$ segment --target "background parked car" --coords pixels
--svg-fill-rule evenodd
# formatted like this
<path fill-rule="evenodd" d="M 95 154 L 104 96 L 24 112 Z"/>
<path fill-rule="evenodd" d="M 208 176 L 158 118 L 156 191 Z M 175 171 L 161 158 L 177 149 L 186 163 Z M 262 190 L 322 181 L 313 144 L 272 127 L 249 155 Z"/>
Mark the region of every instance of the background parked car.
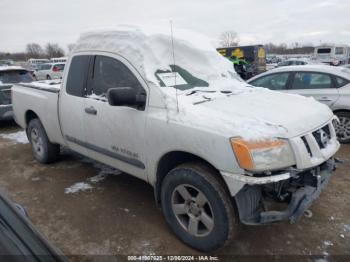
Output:
<path fill-rule="evenodd" d="M 34 81 L 34 79 L 30 71 L 21 67 L 9 66 L 0 66 L 0 120 L 7 120 L 12 119 L 13 115 L 11 100 L 11 88 L 13 84 L 22 82 L 26 83 Z"/>
<path fill-rule="evenodd" d="M 62 75 L 65 65 L 64 63 L 46 63 L 48 64 L 44 64 L 38 65 L 38 66 L 34 73 L 34 76 L 36 80 L 42 80 L 61 79 L 62 77 Z"/>
<path fill-rule="evenodd" d="M 339 122 L 336 126 L 339 141 L 343 143 L 350 143 L 350 69 L 342 67 L 338 67 L 322 65 L 306 65 L 304 66 L 294 66 L 282 67 L 274 69 L 248 80 L 248 83 L 254 86 L 259 86 L 275 90 L 307 96 L 311 96 L 330 107 L 339 118 Z"/>
<path fill-rule="evenodd" d="M 306 60 L 298 59 L 289 59 L 287 60 L 286 60 L 277 64 L 277 67 L 287 66 L 298 65 L 306 65 L 310 63 Z"/>

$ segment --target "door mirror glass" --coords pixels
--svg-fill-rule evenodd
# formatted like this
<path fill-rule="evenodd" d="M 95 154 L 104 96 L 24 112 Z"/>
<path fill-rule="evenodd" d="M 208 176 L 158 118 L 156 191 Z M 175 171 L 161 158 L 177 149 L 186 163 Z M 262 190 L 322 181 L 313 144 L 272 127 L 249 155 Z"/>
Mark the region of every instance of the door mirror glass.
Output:
<path fill-rule="evenodd" d="M 145 108 L 146 100 L 146 94 L 143 92 L 130 87 L 118 87 L 116 88 L 112 88 L 108 89 L 107 94 L 108 103 L 112 106 L 126 106 L 133 107 L 137 109 L 141 110 Z"/>

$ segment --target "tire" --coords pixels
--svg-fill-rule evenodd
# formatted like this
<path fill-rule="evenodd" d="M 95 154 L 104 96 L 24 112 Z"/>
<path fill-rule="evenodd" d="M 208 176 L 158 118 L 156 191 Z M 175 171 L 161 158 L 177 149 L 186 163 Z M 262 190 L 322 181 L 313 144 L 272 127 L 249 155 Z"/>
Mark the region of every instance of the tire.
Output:
<path fill-rule="evenodd" d="M 345 144 L 346 144 L 350 143 L 350 113 L 348 112 L 339 112 L 335 114 L 339 119 L 339 123 L 336 124 L 335 128 L 339 142 Z"/>
<path fill-rule="evenodd" d="M 47 75 L 46 78 L 47 80 L 51 80 L 51 79 L 50 75 Z"/>
<path fill-rule="evenodd" d="M 206 252 L 213 251 L 226 245 L 232 238 L 238 230 L 238 226 L 232 203 L 229 194 L 217 178 L 215 172 L 207 166 L 201 163 L 188 163 L 179 166 L 169 172 L 164 179 L 161 188 L 161 203 L 164 216 L 168 224 L 178 238 L 188 245 L 198 250 Z"/>
<path fill-rule="evenodd" d="M 48 138 L 45 130 L 40 120 L 38 119 L 34 119 L 29 122 L 27 130 L 27 137 L 31 144 L 32 150 L 34 157 L 37 161 L 41 163 L 46 164 L 54 162 L 58 158 L 60 151 L 60 146 L 56 144 L 51 143 Z"/>

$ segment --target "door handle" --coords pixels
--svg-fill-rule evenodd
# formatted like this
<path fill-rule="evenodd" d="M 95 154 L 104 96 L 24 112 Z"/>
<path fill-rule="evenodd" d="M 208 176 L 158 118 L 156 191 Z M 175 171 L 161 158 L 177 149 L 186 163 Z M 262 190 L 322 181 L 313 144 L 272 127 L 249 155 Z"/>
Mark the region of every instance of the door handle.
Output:
<path fill-rule="evenodd" d="M 330 102 L 333 100 L 327 97 L 321 97 L 323 98 L 318 99 L 318 101 L 326 102 Z"/>
<path fill-rule="evenodd" d="M 85 108 L 85 112 L 88 114 L 95 115 L 97 115 L 97 111 L 92 105 L 91 107 Z"/>

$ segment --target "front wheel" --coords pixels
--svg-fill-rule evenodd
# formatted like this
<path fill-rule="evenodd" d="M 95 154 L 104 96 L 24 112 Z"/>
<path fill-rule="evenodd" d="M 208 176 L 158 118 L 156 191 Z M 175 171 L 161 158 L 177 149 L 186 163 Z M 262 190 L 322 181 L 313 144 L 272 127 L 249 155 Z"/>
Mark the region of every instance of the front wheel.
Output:
<path fill-rule="evenodd" d="M 41 163 L 46 164 L 50 163 L 56 160 L 59 154 L 60 150 L 60 146 L 56 144 L 51 143 L 48 138 L 45 130 L 40 120 L 38 119 L 34 119 L 29 122 L 28 126 L 27 131 L 28 140 L 30 141 L 34 158 Z"/>
<path fill-rule="evenodd" d="M 335 125 L 335 129 L 339 142 L 344 143 L 350 143 L 350 113 L 346 112 L 340 112 L 336 113 L 337 118 L 338 116 L 339 122 Z"/>
<path fill-rule="evenodd" d="M 195 249 L 207 252 L 215 250 L 225 245 L 232 237 L 237 226 L 233 208 L 229 195 L 212 170 L 205 165 L 198 163 L 187 164 L 181 165 L 169 172 L 164 179 L 161 190 L 161 200 L 163 213 L 167 222 L 177 236 L 184 242 Z"/>

